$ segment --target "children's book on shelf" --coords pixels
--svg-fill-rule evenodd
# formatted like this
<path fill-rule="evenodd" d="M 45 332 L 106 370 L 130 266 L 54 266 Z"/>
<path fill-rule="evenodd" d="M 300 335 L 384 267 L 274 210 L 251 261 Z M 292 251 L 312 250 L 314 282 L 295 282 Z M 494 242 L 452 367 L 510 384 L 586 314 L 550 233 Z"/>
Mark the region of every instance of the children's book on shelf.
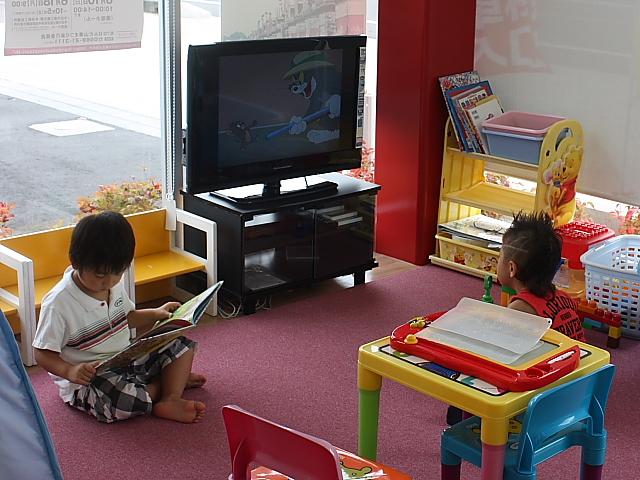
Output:
<path fill-rule="evenodd" d="M 477 101 L 475 104 L 465 108 L 465 112 L 467 116 L 468 121 L 472 128 L 475 136 L 479 143 L 482 153 L 490 154 L 487 140 L 485 135 L 482 131 L 482 125 L 485 121 L 495 117 L 503 113 L 503 110 L 498 99 L 495 95 L 491 95 Z"/>
<path fill-rule="evenodd" d="M 455 115 L 452 119 L 456 130 L 460 130 L 460 134 L 463 139 L 464 151 L 477 151 L 479 147 L 476 143 L 473 133 L 464 112 L 465 106 L 469 106 L 474 105 L 476 100 L 486 97 L 486 92 L 476 84 L 474 85 L 453 88 L 445 94 L 446 102 L 450 104 L 451 108 Z"/>
<path fill-rule="evenodd" d="M 475 134 L 475 130 L 466 113 L 466 110 L 474 107 L 482 100 L 492 95 L 492 91 L 488 81 L 482 81 L 476 84 L 453 88 L 449 90 L 445 93 L 445 97 L 455 115 L 452 119 L 456 128 L 461 129 L 461 134 L 466 141 L 466 150 L 468 151 L 481 153 L 480 143 Z"/>
<path fill-rule="evenodd" d="M 454 123 L 454 130 L 458 144 L 460 149 L 466 149 L 466 143 L 463 143 L 464 132 L 455 124 L 455 119 L 457 116 L 451 106 L 446 100 L 446 92 L 453 88 L 480 83 L 480 75 L 475 71 L 465 72 L 439 77 L 439 82 L 441 90 L 445 99 L 446 106 L 449 112 L 450 117 Z"/>
<path fill-rule="evenodd" d="M 171 314 L 170 318 L 157 321 L 151 329 L 142 335 L 132 340 L 129 346 L 99 364 L 97 368 L 98 373 L 112 369 L 127 366 L 133 361 L 147 354 L 158 350 L 176 338 L 182 335 L 188 330 L 195 327 L 216 293 L 224 282 L 220 281 L 183 304 Z"/>
<path fill-rule="evenodd" d="M 499 248 L 502 243 L 502 237 L 506 230 L 510 227 L 511 223 L 503 220 L 490 217 L 482 214 L 480 214 L 444 223 L 439 225 L 439 230 L 449 233 L 453 236 L 465 239 L 485 242 L 485 247 L 490 248 Z"/>

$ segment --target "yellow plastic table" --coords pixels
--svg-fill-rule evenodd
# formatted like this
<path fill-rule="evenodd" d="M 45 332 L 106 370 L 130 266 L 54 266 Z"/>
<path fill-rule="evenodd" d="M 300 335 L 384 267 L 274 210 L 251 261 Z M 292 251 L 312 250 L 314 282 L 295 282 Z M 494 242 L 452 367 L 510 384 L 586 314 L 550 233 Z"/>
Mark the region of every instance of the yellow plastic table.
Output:
<path fill-rule="evenodd" d="M 383 378 L 397 382 L 424 394 L 459 408 L 481 418 L 482 462 L 482 480 L 497 480 L 503 478 L 505 447 L 509 430 L 509 419 L 526 410 L 529 400 L 538 393 L 591 372 L 609 363 L 610 356 L 608 351 L 570 339 L 556 331 L 550 330 L 542 338 L 549 342 L 559 344 L 577 344 L 581 350 L 581 359 L 577 368 L 557 381 L 537 390 L 522 392 L 505 392 L 481 380 L 461 374 L 454 379 L 423 369 L 415 363 L 423 360 L 397 352 L 389 347 L 389 336 L 366 344 L 359 348 L 358 359 L 359 416 L 359 434 L 358 455 L 372 460 L 376 460 L 380 392 Z"/>

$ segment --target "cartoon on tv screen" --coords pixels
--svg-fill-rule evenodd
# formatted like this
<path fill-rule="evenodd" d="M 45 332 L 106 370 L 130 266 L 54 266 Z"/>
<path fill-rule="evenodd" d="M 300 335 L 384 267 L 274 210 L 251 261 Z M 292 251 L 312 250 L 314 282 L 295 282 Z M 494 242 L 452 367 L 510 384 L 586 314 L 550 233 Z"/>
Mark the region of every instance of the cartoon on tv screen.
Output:
<path fill-rule="evenodd" d="M 222 166 L 280 159 L 339 150 L 342 50 L 324 50 L 224 57 L 220 59 L 219 75 L 218 162 Z"/>

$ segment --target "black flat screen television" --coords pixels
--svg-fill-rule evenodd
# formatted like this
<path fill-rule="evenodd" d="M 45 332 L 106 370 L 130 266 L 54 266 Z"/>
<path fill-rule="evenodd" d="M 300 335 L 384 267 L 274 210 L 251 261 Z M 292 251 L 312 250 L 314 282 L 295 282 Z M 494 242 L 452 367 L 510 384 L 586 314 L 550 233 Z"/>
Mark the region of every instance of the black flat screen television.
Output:
<path fill-rule="evenodd" d="M 265 195 L 278 195 L 280 180 L 359 167 L 361 163 L 364 99 L 364 69 L 366 37 L 361 36 L 322 37 L 225 42 L 189 47 L 187 70 L 187 126 L 186 191 L 193 194 L 255 184 L 265 184 Z"/>

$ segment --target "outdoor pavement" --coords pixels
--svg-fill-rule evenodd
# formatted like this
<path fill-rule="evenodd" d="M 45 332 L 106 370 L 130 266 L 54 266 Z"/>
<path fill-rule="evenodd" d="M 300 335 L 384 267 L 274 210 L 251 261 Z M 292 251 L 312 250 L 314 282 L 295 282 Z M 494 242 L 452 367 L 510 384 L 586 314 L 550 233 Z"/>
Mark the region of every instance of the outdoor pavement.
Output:
<path fill-rule="evenodd" d="M 78 119 L 76 115 L 0 94 L 0 168 L 2 175 L 0 182 L 0 201 L 15 203 L 14 213 L 17 217 L 7 224 L 17 233 L 45 229 L 72 223 L 78 212 L 77 201 L 80 197 L 94 194 L 99 184 L 107 184 L 131 180 L 162 179 L 161 142 L 159 138 L 116 127 L 109 131 L 57 137 L 29 128 L 33 124 Z"/>
<path fill-rule="evenodd" d="M 6 224 L 17 234 L 73 223 L 79 211 L 77 204 L 79 197 L 93 195 L 100 185 L 154 179 L 162 182 L 162 146 L 160 137 L 159 20 L 157 14 L 145 13 L 142 47 L 138 49 L 32 56 L 0 56 L 0 201 L 17 204 L 13 212 L 16 217 Z M 220 17 L 214 15 L 214 1 L 192 0 L 191 5 L 183 2 L 182 37 L 182 57 L 185 66 L 188 45 L 219 41 Z M 73 120 L 84 118 L 114 128 L 108 131 L 58 137 L 29 128 L 33 124 Z M 4 1 L 0 0 L 0 39 L 4 39 Z"/>

